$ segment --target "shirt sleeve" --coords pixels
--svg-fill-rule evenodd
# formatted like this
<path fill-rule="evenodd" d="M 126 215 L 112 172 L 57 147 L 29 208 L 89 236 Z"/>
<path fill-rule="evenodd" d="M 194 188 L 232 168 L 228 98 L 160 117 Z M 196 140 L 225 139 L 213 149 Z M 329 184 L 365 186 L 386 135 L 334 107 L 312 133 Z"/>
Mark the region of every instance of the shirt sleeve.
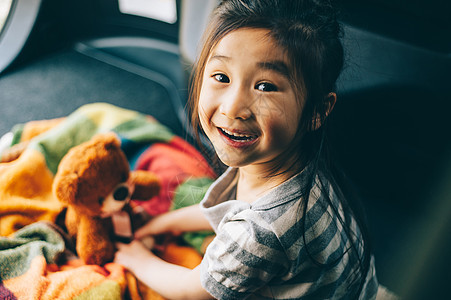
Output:
<path fill-rule="evenodd" d="M 258 215 L 250 217 L 243 213 L 229 218 L 225 217 L 218 228 L 217 235 L 207 249 L 201 265 L 201 283 L 208 292 L 218 299 L 244 299 L 263 286 L 276 276 L 280 276 L 286 266 L 286 256 L 277 237 L 263 221 L 259 220 Z M 257 214 L 248 209 L 248 214 Z"/>

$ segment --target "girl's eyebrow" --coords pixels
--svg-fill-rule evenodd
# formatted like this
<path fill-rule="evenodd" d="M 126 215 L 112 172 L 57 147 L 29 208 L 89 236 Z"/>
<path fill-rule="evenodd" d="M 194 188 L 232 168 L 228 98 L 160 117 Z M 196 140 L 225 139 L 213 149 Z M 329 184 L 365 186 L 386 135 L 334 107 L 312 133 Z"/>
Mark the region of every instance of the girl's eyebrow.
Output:
<path fill-rule="evenodd" d="M 259 62 L 257 63 L 258 67 L 262 68 L 263 69 L 274 71 L 278 73 L 287 78 L 289 78 L 289 69 L 287 65 L 282 61 L 277 60 L 275 61 L 271 61 Z"/>
<path fill-rule="evenodd" d="M 232 58 L 229 57 L 224 55 L 219 54 L 215 54 L 210 57 L 209 61 L 213 60 L 228 61 Z"/>
<path fill-rule="evenodd" d="M 257 62 L 257 66 L 262 69 L 274 71 L 278 73 L 287 78 L 289 78 L 289 69 L 285 62 L 279 60 L 275 60 L 273 61 L 269 61 Z M 226 61 L 226 62 L 231 60 L 231 57 L 219 54 L 214 54 L 210 57 L 209 62 L 213 60 Z"/>

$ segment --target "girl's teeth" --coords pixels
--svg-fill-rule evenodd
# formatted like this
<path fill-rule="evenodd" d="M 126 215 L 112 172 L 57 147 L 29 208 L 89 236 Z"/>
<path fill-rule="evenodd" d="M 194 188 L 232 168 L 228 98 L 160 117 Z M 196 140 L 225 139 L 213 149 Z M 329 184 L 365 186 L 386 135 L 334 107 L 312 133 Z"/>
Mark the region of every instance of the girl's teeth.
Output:
<path fill-rule="evenodd" d="M 239 137 L 252 138 L 252 136 L 250 135 L 239 134 L 231 132 L 225 129 L 222 129 L 223 131 L 229 135 Z"/>
<path fill-rule="evenodd" d="M 234 133 L 225 129 L 222 129 L 221 127 L 221 131 L 227 136 L 231 139 L 232 139 L 238 142 L 246 142 L 254 139 L 258 136 L 252 135 L 247 135 Z"/>

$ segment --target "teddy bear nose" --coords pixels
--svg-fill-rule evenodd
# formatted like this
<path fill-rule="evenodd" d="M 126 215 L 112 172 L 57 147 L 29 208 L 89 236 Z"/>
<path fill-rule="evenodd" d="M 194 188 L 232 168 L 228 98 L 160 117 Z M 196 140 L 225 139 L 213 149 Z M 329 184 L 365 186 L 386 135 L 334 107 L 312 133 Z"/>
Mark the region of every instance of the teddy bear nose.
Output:
<path fill-rule="evenodd" d="M 117 201 L 123 201 L 127 199 L 129 194 L 129 192 L 128 188 L 124 186 L 119 186 L 115 191 L 113 195 L 113 198 Z"/>

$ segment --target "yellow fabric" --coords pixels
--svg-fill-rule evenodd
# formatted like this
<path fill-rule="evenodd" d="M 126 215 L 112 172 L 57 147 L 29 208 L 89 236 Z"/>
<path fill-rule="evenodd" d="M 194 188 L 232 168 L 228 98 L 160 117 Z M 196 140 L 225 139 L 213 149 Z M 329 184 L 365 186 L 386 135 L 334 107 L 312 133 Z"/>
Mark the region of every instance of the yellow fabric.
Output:
<path fill-rule="evenodd" d="M 121 124 L 123 124 L 129 121 L 133 120 L 140 115 L 135 111 L 114 107 L 111 105 L 104 103 L 94 103 L 89 105 L 83 106 L 78 109 L 78 112 L 90 119 L 97 127 L 99 132 L 109 131 L 110 130 Z M 104 114 L 107 109 L 108 114 Z"/>
<path fill-rule="evenodd" d="M 6 236 L 16 231 L 24 226 L 35 222 L 44 220 L 53 222 L 62 209 L 62 205 L 52 196 L 52 189 L 53 175 L 48 169 L 43 155 L 39 152 L 33 149 L 28 149 L 16 160 L 9 163 L 0 164 L 0 236 Z"/>

